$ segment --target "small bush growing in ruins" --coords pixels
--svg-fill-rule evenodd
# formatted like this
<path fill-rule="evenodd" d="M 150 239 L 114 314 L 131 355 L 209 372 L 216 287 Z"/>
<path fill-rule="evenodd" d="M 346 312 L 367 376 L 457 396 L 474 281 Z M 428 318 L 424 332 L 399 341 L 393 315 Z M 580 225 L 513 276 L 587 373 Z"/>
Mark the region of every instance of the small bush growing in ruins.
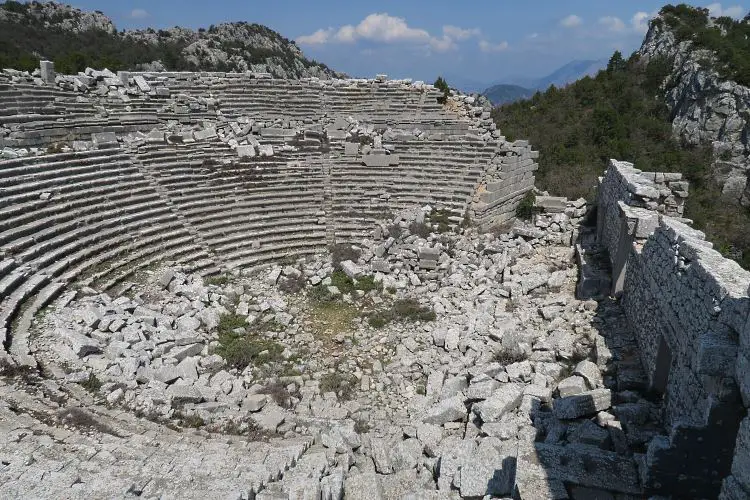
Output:
<path fill-rule="evenodd" d="M 340 400 L 350 400 L 353 396 L 356 382 L 356 378 L 352 375 L 346 375 L 336 372 L 332 373 L 327 373 L 321 377 L 319 386 L 321 393 L 334 392 Z"/>
<path fill-rule="evenodd" d="M 450 89 L 445 79 L 440 75 L 436 80 L 433 85 L 443 93 L 441 97 L 438 97 L 437 101 L 443 105 L 447 100 L 447 98 L 450 94 Z"/>
<path fill-rule="evenodd" d="M 220 345 L 216 348 L 216 353 L 223 357 L 229 366 L 239 369 L 243 369 L 250 365 L 255 366 L 278 360 L 284 348 L 276 342 L 261 337 L 254 333 L 249 333 L 245 331 L 249 326 L 244 318 L 235 314 L 225 314 L 220 317 L 218 332 L 218 340 Z"/>
<path fill-rule="evenodd" d="M 343 271 L 338 270 L 331 273 L 331 285 L 336 287 L 343 294 L 352 293 L 355 289 L 354 281 L 346 275 Z"/>
<path fill-rule="evenodd" d="M 330 251 L 334 268 L 338 270 L 340 267 L 341 262 L 349 260 L 355 262 L 359 259 L 361 252 L 360 250 L 353 247 L 352 245 L 344 243 L 338 243 L 330 247 Z"/>
<path fill-rule="evenodd" d="M 493 357 L 495 361 L 503 365 L 508 365 L 519 362 L 525 361 L 527 358 L 526 352 L 525 354 L 522 349 L 518 348 L 510 347 L 503 347 L 495 352 Z"/>
<path fill-rule="evenodd" d="M 436 317 L 435 313 L 431 307 L 422 306 L 417 299 L 407 298 L 396 300 L 393 306 L 393 311 L 395 315 L 401 318 L 413 321 L 421 320 L 422 321 L 433 321 Z"/>
<path fill-rule="evenodd" d="M 239 335 L 234 334 L 224 336 L 219 338 L 220 346 L 216 349 L 216 353 L 223 357 L 228 365 L 241 370 L 251 365 L 256 366 L 278 360 L 283 352 L 283 347 L 276 342 L 266 339 L 260 338 L 256 335 L 251 334 Z"/>
<path fill-rule="evenodd" d="M 368 433 L 371 429 L 369 423 L 364 420 L 360 418 L 355 420 L 354 430 L 359 434 L 361 434 Z"/>
<path fill-rule="evenodd" d="M 281 278 L 278 283 L 278 288 L 283 292 L 289 294 L 296 294 L 303 290 L 305 286 L 306 280 L 305 276 L 302 273 L 298 276 L 286 276 Z"/>
<path fill-rule="evenodd" d="M 535 212 L 535 202 L 536 196 L 532 191 L 528 191 L 517 207 L 516 210 L 516 217 L 523 220 L 530 220 L 533 216 Z"/>
<path fill-rule="evenodd" d="M 392 224 L 387 227 L 387 231 L 389 236 L 395 239 L 398 239 L 402 234 L 402 229 L 400 225 L 398 224 Z"/>
<path fill-rule="evenodd" d="M 105 423 L 100 421 L 92 414 L 83 408 L 73 407 L 58 410 L 57 419 L 61 424 L 87 431 L 91 430 L 111 435 L 117 437 L 122 437 L 111 427 Z"/>
<path fill-rule="evenodd" d="M 377 311 L 368 316 L 368 324 L 372 327 L 378 329 L 382 328 L 393 320 L 393 315 L 391 311 Z"/>
<path fill-rule="evenodd" d="M 308 293 L 308 297 L 312 302 L 319 303 L 329 302 L 334 300 L 334 296 L 330 294 L 326 286 L 320 285 L 315 286 L 311 287 Z"/>
<path fill-rule="evenodd" d="M 92 393 L 97 393 L 101 388 L 103 384 L 96 376 L 94 373 L 90 373 L 88 379 L 80 384 L 83 388 Z"/>
<path fill-rule="evenodd" d="M 382 281 L 380 282 L 375 281 L 375 277 L 372 275 L 366 275 L 358 278 L 355 285 L 356 289 L 361 291 L 368 292 L 374 290 L 382 290 L 383 286 Z"/>
<path fill-rule="evenodd" d="M 197 414 L 193 413 L 186 415 L 179 411 L 174 411 L 173 418 L 178 421 L 178 425 L 182 427 L 195 428 L 199 428 L 205 426 L 206 424 L 205 420 Z"/>
<path fill-rule="evenodd" d="M 47 154 L 52 154 L 61 153 L 63 152 L 65 147 L 66 147 L 66 144 L 62 143 L 53 143 L 47 147 Z"/>
<path fill-rule="evenodd" d="M 424 223 L 412 222 L 409 227 L 409 231 L 413 234 L 415 234 L 423 238 L 427 238 L 431 234 L 432 230 L 429 224 Z"/>
<path fill-rule="evenodd" d="M 279 381 L 275 381 L 268 384 L 261 389 L 259 393 L 268 395 L 275 403 L 284 408 L 290 409 L 293 405 L 292 398 L 301 396 L 299 393 L 291 393 L 283 383 Z"/>
<path fill-rule="evenodd" d="M 208 285 L 223 286 L 229 283 L 229 276 L 225 274 L 219 274 L 217 275 L 211 276 L 205 279 L 205 284 Z"/>

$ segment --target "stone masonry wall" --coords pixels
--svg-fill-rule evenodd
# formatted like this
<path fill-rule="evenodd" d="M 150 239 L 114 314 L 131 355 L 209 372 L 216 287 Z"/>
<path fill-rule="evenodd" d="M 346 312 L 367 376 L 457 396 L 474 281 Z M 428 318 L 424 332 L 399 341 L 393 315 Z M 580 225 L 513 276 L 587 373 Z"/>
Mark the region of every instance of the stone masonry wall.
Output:
<path fill-rule="evenodd" d="M 517 140 L 499 151 L 489 166 L 472 201 L 470 212 L 471 220 L 484 228 L 503 224 L 514 218 L 516 208 L 527 192 L 533 189 L 535 180 L 534 173 L 538 168 L 538 164 L 534 161 L 539 155 L 538 151 L 533 151 L 527 141 Z"/>
<path fill-rule="evenodd" d="M 724 482 L 725 498 L 745 498 L 750 489 L 750 471 L 745 465 L 748 459 L 747 418 L 738 436 L 739 422 L 746 413 L 750 384 L 748 371 L 750 299 L 748 293 L 750 274 L 733 261 L 722 257 L 704 238 L 703 234 L 687 225 L 685 220 L 668 215 L 682 215 L 682 202 L 687 194 L 687 185 L 675 174 L 643 174 L 630 164 L 613 160 L 601 181 L 598 218 L 599 243 L 609 250 L 616 292 L 622 292 L 622 304 L 639 344 L 641 360 L 653 389 L 664 393 L 668 436 L 653 438 L 645 458 L 645 482 L 652 490 L 686 495 L 716 497 L 729 471 L 734 453 L 733 476 Z"/>

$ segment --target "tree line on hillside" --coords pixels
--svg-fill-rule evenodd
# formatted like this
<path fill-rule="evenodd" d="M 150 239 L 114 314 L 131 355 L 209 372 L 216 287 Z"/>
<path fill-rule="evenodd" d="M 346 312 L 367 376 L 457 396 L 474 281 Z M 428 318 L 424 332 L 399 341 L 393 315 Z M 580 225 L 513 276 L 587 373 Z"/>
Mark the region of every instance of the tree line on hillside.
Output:
<path fill-rule="evenodd" d="M 696 48 L 711 50 L 715 56 L 715 60 L 706 60 L 702 62 L 717 71 L 722 79 L 731 80 L 745 86 L 750 86 L 750 14 L 741 21 L 737 21 L 727 16 L 721 17 L 711 20 L 708 9 L 692 7 L 684 4 L 675 6 L 669 5 L 662 9 L 660 17 L 652 21 L 658 25 L 665 23 L 675 35 L 678 42 L 691 41 Z"/>
<path fill-rule="evenodd" d="M 113 71 L 135 69 L 141 64 L 160 61 L 166 69 L 176 71 L 196 71 L 200 70 L 231 71 L 236 70 L 232 62 L 216 61 L 212 63 L 201 61 L 197 64 L 183 56 L 183 50 L 191 42 L 186 39 L 171 37 L 169 32 L 161 30 L 153 32 L 158 36 L 155 44 L 116 33 L 95 29 L 76 32 L 55 27 L 55 19 L 51 20 L 50 26 L 46 26 L 34 16 L 32 10 L 33 4 L 11 1 L 0 4 L 0 9 L 13 14 L 0 21 L 0 68 L 10 68 L 31 71 L 38 67 L 40 57 L 54 61 L 57 71 L 66 74 L 75 74 L 89 67 L 100 69 L 107 68 Z M 237 41 L 214 36 L 208 42 L 209 46 L 220 49 L 229 54 L 238 54 L 250 64 L 262 64 L 273 56 L 291 67 L 299 59 L 305 67 L 318 66 L 327 69 L 325 65 L 303 58 L 299 58 L 290 50 L 278 50 L 253 46 Z M 261 35 L 287 45 L 292 43 L 266 27 L 255 24 L 241 23 L 248 33 Z M 198 33 L 205 37 L 215 34 L 216 26 L 207 29 L 198 29 Z"/>
<path fill-rule="evenodd" d="M 750 213 L 747 209 L 722 202 L 720 189 L 713 180 L 711 171 L 712 153 L 710 147 L 694 147 L 678 142 L 673 136 L 668 110 L 663 99 L 663 83 L 670 72 L 671 61 L 660 59 L 646 64 L 635 54 L 626 61 L 618 51 L 610 59 L 607 68 L 594 77 L 586 77 L 562 89 L 551 87 L 546 92 L 538 92 L 530 99 L 495 108 L 493 116 L 499 128 L 509 140 L 519 138 L 528 139 L 540 152 L 537 186 L 554 194 L 571 198 L 583 197 L 594 200 L 597 181 L 610 158 L 630 161 L 643 171 L 682 172 L 691 185 L 685 216 L 694 220 L 696 227 L 706 232 L 708 237 L 722 253 L 737 260 L 746 268 L 750 268 Z"/>

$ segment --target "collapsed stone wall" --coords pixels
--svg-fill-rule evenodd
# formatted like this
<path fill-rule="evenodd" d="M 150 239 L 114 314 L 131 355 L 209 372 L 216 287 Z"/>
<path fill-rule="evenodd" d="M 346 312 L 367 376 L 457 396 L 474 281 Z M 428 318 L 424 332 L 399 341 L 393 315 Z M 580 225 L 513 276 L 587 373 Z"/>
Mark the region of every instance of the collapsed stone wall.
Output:
<path fill-rule="evenodd" d="M 738 428 L 749 401 L 747 361 L 750 274 L 733 261 L 722 257 L 703 236 L 679 217 L 688 186 L 674 174 L 644 174 L 628 163 L 612 160 L 600 185 L 598 211 L 598 242 L 608 250 L 613 269 L 613 293 L 621 293 L 624 310 L 638 341 L 641 361 L 652 390 L 664 396 L 665 420 L 670 435 L 653 438 L 644 459 L 644 484 L 656 491 L 693 497 L 717 497 L 723 478 L 728 477 L 734 454 L 733 477 L 724 481 L 725 497 L 732 498 L 741 491 L 747 495 L 750 476 L 747 468 L 740 467 L 748 454 L 747 437 L 738 436 Z"/>

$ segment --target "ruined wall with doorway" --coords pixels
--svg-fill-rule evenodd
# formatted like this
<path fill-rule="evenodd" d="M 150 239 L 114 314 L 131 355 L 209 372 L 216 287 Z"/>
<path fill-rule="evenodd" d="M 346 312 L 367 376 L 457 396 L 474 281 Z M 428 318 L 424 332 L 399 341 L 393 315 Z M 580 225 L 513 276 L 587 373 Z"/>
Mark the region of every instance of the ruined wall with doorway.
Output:
<path fill-rule="evenodd" d="M 613 295 L 619 294 L 630 325 L 637 338 L 642 362 L 652 389 L 664 398 L 666 435 L 653 438 L 643 459 L 645 486 L 656 492 L 681 496 L 715 498 L 724 484 L 723 498 L 747 498 L 750 493 L 750 469 L 745 466 L 750 448 L 746 434 L 750 424 L 746 421 L 739 433 L 740 422 L 746 414 L 750 384 L 748 371 L 750 299 L 748 293 L 750 274 L 733 261 L 722 257 L 704 238 L 703 233 L 692 228 L 682 218 L 682 204 L 689 188 L 676 174 L 642 173 L 628 163 L 613 160 L 600 183 L 598 210 L 598 242 L 608 250 L 613 269 Z"/>

